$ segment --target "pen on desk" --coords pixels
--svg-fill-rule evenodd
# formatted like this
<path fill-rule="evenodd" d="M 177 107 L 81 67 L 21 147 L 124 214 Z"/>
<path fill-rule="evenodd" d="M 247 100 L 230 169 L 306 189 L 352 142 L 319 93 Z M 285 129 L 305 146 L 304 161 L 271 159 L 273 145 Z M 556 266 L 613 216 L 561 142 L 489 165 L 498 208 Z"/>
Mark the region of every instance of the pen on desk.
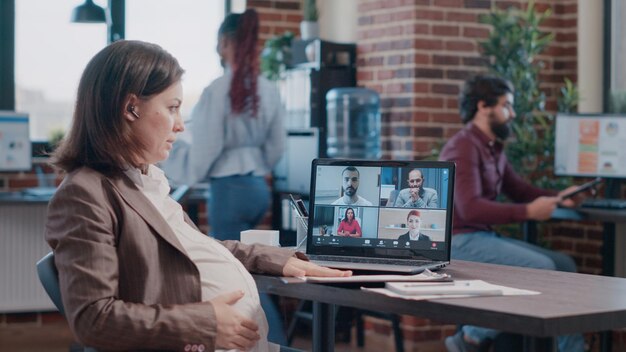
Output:
<path fill-rule="evenodd" d="M 455 285 L 455 281 L 442 281 L 436 282 L 438 281 L 426 281 L 422 282 L 408 284 L 404 284 L 403 287 L 407 288 L 412 287 L 417 287 L 429 285 Z M 469 283 L 463 283 L 459 285 L 457 286 L 469 286 Z"/>

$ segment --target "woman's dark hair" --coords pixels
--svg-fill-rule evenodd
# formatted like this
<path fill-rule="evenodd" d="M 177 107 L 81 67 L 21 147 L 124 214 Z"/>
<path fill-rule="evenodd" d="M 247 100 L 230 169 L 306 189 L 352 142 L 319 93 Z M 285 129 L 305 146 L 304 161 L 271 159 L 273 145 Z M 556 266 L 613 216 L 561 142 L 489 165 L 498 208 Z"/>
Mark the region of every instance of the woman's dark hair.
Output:
<path fill-rule="evenodd" d="M 510 82 L 499 77 L 486 75 L 478 75 L 466 81 L 461 95 L 459 107 L 462 121 L 464 124 L 470 122 L 474 117 L 478 109 L 478 102 L 483 101 L 489 107 L 497 104 L 499 98 L 505 94 L 514 92 L 514 88 Z"/>
<path fill-rule="evenodd" d="M 351 211 L 353 212 L 353 216 L 352 220 L 355 220 L 356 218 L 355 213 L 353 209 L 354 208 L 347 208 L 344 214 L 344 219 L 342 221 L 348 222 L 348 216 L 347 218 L 348 211 L 352 210 Z"/>
<path fill-rule="evenodd" d="M 124 117 L 127 100 L 131 94 L 144 99 L 160 93 L 180 80 L 184 71 L 173 56 L 155 44 L 138 41 L 128 41 L 122 40 L 108 45 L 93 57 L 87 65 L 81 77 L 78 89 L 71 129 L 52 156 L 52 164 L 66 172 L 70 172 L 80 167 L 86 166 L 111 176 L 118 174 L 130 166 L 137 167 L 145 147 L 133 134 L 130 125 Z"/>
<path fill-rule="evenodd" d="M 420 211 L 416 210 L 412 210 L 408 213 L 407 217 L 407 221 L 409 220 L 410 216 L 416 216 L 420 218 L 421 218 L 421 214 Z"/>
<path fill-rule="evenodd" d="M 259 20 L 257 12 L 252 9 L 248 9 L 242 14 L 229 14 L 225 19 L 219 28 L 218 35 L 224 37 L 229 40 L 235 45 L 234 56 L 235 63 L 233 70 L 231 84 L 229 93 L 232 112 L 240 113 L 248 109 L 252 110 L 252 116 L 257 116 L 259 102 L 259 98 L 257 92 L 257 79 L 259 68 L 257 49 L 259 26 Z"/>

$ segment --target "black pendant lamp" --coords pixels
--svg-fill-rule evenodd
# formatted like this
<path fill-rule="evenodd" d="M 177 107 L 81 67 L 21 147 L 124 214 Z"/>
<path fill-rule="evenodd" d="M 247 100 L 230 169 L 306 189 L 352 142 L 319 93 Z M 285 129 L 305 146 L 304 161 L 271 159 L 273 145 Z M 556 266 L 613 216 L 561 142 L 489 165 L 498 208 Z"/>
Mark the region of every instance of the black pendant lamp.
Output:
<path fill-rule="evenodd" d="M 73 10 L 71 18 L 71 22 L 80 23 L 106 23 L 105 10 L 101 7 L 95 4 L 94 4 L 92 0 L 85 0 L 85 4 L 78 6 Z"/>

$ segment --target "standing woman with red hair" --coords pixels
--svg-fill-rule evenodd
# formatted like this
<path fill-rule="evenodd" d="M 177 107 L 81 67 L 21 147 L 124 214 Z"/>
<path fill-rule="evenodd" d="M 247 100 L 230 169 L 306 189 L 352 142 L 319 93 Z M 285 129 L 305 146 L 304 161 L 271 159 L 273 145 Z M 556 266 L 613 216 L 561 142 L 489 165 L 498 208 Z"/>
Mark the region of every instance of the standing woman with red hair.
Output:
<path fill-rule="evenodd" d="M 199 101 L 191 112 L 191 125 L 186 128 L 190 135 L 182 135 L 174 145 L 169 158 L 161 164 L 168 177 L 175 182 L 191 185 L 201 181 L 209 181 L 211 192 L 207 205 L 210 235 L 220 240 L 239 240 L 241 231 L 255 228 L 262 220 L 271 202 L 270 191 L 265 178 L 282 156 L 286 137 L 283 120 L 284 115 L 278 91 L 275 85 L 260 75 L 257 49 L 259 21 L 256 11 L 249 9 L 242 14 L 228 14 L 219 28 L 217 50 L 225 70 L 224 75 L 212 82 L 203 92 Z M 286 340 L 282 327 L 282 319 L 274 304 L 266 294 L 260 294 L 260 300 L 269 324 L 269 341 L 284 345 Z"/>
<path fill-rule="evenodd" d="M 220 240 L 239 240 L 241 231 L 255 228 L 263 218 L 270 204 L 270 192 L 264 177 L 270 172 L 282 155 L 286 136 L 283 120 L 283 111 L 278 91 L 274 85 L 259 74 L 259 63 L 257 50 L 259 21 L 256 11 L 249 9 L 242 14 L 229 14 L 219 28 L 217 50 L 226 73 L 206 87 L 191 115 L 191 125 L 187 127 L 191 134 L 191 141 L 176 143 L 169 159 L 162 166 L 173 181 L 191 185 L 207 179 L 211 187 L 211 195 L 208 204 L 208 220 L 211 228 L 210 234 Z"/>

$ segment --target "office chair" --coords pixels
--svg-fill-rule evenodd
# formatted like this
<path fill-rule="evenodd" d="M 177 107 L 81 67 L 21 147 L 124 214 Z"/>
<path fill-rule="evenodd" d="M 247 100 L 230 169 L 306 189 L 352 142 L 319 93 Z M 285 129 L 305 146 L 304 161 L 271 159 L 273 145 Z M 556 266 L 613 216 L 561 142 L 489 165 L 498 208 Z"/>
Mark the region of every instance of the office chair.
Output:
<path fill-rule="evenodd" d="M 65 315 L 64 308 L 62 303 L 58 278 L 58 274 L 54 262 L 54 256 L 53 252 L 50 252 L 37 262 L 37 272 L 42 285 L 44 289 L 56 307 L 62 315 Z"/>
<path fill-rule="evenodd" d="M 65 315 L 63 304 L 61 299 L 61 295 L 57 270 L 54 261 L 54 253 L 50 252 L 37 262 L 36 266 L 39 279 L 46 292 L 56 307 L 62 315 Z M 97 349 L 82 346 L 74 344 L 70 346 L 70 352 L 97 352 Z"/>

